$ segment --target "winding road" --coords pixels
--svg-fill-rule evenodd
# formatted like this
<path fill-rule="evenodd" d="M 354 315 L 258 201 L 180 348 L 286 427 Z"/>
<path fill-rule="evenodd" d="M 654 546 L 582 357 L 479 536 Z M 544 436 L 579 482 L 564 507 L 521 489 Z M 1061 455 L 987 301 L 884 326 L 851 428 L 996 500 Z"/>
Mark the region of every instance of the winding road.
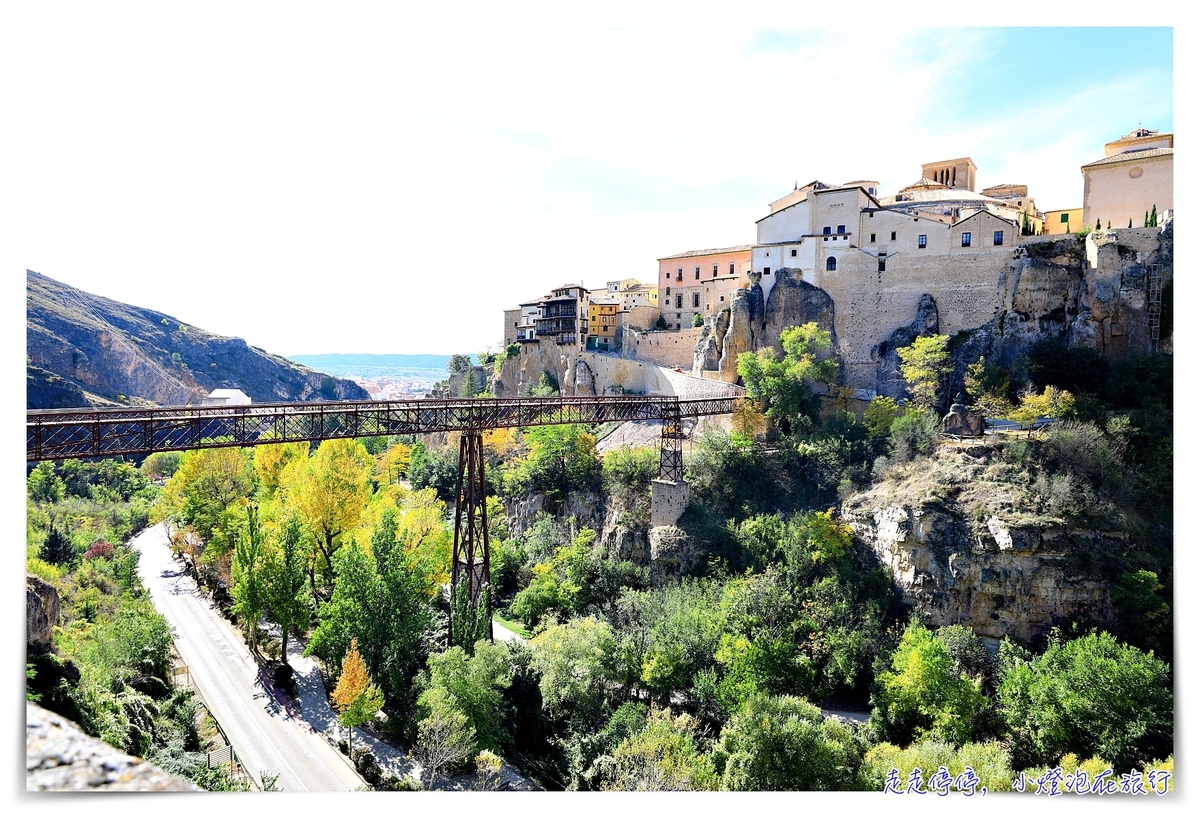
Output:
<path fill-rule="evenodd" d="M 155 606 L 176 631 L 175 646 L 202 698 L 221 726 L 245 768 L 261 788 L 263 772 L 278 776 L 277 786 L 288 792 L 315 791 L 353 791 L 365 784 L 345 759 L 305 722 L 290 715 L 258 677 L 258 667 L 238 636 L 199 592 L 196 584 L 172 557 L 165 528 L 160 524 L 145 530 L 132 541 L 140 555 L 139 572 Z"/>

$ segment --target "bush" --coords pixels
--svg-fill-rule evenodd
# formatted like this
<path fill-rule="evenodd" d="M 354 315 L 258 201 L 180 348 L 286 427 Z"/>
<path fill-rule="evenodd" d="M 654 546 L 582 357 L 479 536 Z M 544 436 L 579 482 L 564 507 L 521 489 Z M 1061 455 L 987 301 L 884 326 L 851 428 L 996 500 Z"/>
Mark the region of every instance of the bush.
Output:
<path fill-rule="evenodd" d="M 890 430 L 891 463 L 905 462 L 917 455 L 928 455 L 934 450 L 941 428 L 937 415 L 931 411 L 915 406 L 910 408 L 892 423 Z"/>
<path fill-rule="evenodd" d="M 897 769 L 902 788 L 910 772 L 918 767 L 926 780 L 941 767 L 945 767 L 950 776 L 957 778 L 969 765 L 979 779 L 979 786 L 990 792 L 1010 791 L 1013 776 L 1004 747 L 999 742 L 971 743 L 956 748 L 953 744 L 939 741 L 921 741 L 903 749 L 891 743 L 878 744 L 866 752 L 860 774 L 862 789 L 881 791 L 890 770 Z"/>
<path fill-rule="evenodd" d="M 1099 754 L 1122 770 L 1172 755 L 1174 710 L 1169 670 L 1162 661 L 1133 647 L 1120 644 L 1108 633 L 1094 633 L 1062 644 L 1053 644 L 1043 655 L 1031 661 L 1017 659 L 999 687 L 998 695 L 1014 741 L 1013 762 L 1019 768 L 1056 763 L 1062 755 L 1070 752 L 1084 758 Z"/>

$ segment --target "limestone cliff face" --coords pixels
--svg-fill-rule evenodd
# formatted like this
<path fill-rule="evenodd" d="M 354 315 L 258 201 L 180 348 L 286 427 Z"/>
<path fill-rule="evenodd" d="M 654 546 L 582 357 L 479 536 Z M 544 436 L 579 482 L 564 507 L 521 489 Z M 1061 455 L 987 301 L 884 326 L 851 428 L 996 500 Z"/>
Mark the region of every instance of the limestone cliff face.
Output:
<path fill-rule="evenodd" d="M 52 646 L 52 628 L 57 624 L 60 612 L 60 600 L 56 589 L 44 580 L 34 576 L 26 576 L 27 596 L 27 645 L 42 650 L 50 650 Z"/>
<path fill-rule="evenodd" d="M 779 350 L 779 335 L 786 327 L 814 322 L 822 329 L 834 334 L 834 304 L 829 295 L 821 289 L 803 281 L 799 270 L 783 268 L 775 272 L 777 278 L 768 301 L 763 301 L 760 272 L 750 272 L 751 287 L 736 292 L 729 307 L 708 319 L 695 351 L 693 373 L 699 375 L 701 370 L 718 371 L 720 380 L 732 382 L 737 380 L 737 358 L 741 353 L 771 346 Z"/>
<path fill-rule="evenodd" d="M 911 344 L 918 336 L 938 333 L 939 317 L 936 301 L 928 294 L 923 294 L 917 302 L 915 319 L 908 325 L 893 331 L 887 339 L 876 346 L 872 351 L 872 356 L 877 362 L 874 389 L 878 394 L 895 398 L 905 397 L 907 393 L 905 383 L 900 371 L 900 360 L 897 350 Z"/>
<path fill-rule="evenodd" d="M 946 511 L 903 505 L 886 505 L 846 515 L 856 535 L 868 545 L 891 574 L 906 602 L 916 608 L 930 626 L 964 624 L 981 636 L 998 639 L 1008 636 L 1025 642 L 1043 634 L 1065 617 L 1083 617 L 1110 623 L 1113 615 L 1107 583 L 1073 569 L 1072 557 L 1081 547 L 1108 550 L 1123 542 L 1119 536 L 1095 532 L 1010 526 L 993 514 L 984 525 L 970 525 Z"/>
<path fill-rule="evenodd" d="M 1000 447 L 980 444 L 966 448 L 942 447 L 934 457 L 894 469 L 887 478 L 845 502 L 840 513 L 858 539 L 887 569 L 903 598 L 932 625 L 964 624 L 982 636 L 999 639 L 1006 635 L 1026 642 L 1045 633 L 1067 617 L 1111 624 L 1114 616 L 1107 579 L 1099 566 L 1116 562 L 1135 545 L 1119 511 L 1087 522 L 1056 516 L 1017 470 L 1004 460 Z"/>
<path fill-rule="evenodd" d="M 352 381 L 336 379 L 248 345 L 243 339 L 219 336 L 185 324 L 173 317 L 92 295 L 31 271 L 27 272 L 27 318 L 28 408 L 62 408 L 70 401 L 85 400 L 73 406 L 142 403 L 173 405 L 200 402 L 211 390 L 220 387 L 241 389 L 256 402 L 367 399 L 368 393 Z"/>

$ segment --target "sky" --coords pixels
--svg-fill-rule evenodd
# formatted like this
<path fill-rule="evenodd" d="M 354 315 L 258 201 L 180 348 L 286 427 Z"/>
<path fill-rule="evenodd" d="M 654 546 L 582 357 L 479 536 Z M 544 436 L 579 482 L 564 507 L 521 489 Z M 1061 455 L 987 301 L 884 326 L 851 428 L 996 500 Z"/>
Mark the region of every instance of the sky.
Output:
<path fill-rule="evenodd" d="M 93 293 L 164 312 L 189 325 L 233 336 L 277 354 L 475 352 L 501 342 L 504 310 L 570 281 L 596 287 L 625 276 L 654 281 L 659 257 L 694 249 L 751 243 L 768 203 L 807 181 L 878 180 L 885 195 L 919 179 L 921 163 L 970 155 L 978 166 L 977 189 L 1000 183 L 1025 183 L 1042 210 L 1082 205 L 1081 164 L 1103 156 L 1103 144 L 1139 126 L 1173 131 L 1173 29 L 997 28 L 919 29 L 874 5 L 855 6 L 859 25 L 820 28 L 794 4 L 703 15 L 668 6 L 583 14 L 554 6 L 458 4 L 240 4 L 172 4 L 21 4 L 5 44 L 9 157 L 1 182 L 14 205 L 5 252 L 15 263 Z"/>

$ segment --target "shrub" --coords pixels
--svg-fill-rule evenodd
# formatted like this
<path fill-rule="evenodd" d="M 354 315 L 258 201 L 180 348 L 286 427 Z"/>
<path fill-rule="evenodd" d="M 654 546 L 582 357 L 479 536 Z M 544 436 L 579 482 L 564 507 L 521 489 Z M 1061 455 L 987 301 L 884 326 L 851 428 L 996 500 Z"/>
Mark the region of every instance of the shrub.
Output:
<path fill-rule="evenodd" d="M 951 743 L 930 740 L 915 743 L 904 749 L 890 743 L 877 744 L 866 753 L 860 773 L 860 781 L 863 789 L 881 791 L 890 770 L 897 769 L 902 787 L 912 769 L 920 768 L 926 780 L 941 767 L 945 767 L 950 776 L 957 778 L 969 765 L 979 779 L 979 786 L 990 792 L 1010 791 L 1013 776 L 1004 747 L 999 742 L 969 743 L 957 748 Z"/>
<path fill-rule="evenodd" d="M 114 556 L 114 547 L 111 543 L 104 541 L 96 541 L 84 552 L 83 559 L 89 561 L 101 558 L 110 559 Z"/>

